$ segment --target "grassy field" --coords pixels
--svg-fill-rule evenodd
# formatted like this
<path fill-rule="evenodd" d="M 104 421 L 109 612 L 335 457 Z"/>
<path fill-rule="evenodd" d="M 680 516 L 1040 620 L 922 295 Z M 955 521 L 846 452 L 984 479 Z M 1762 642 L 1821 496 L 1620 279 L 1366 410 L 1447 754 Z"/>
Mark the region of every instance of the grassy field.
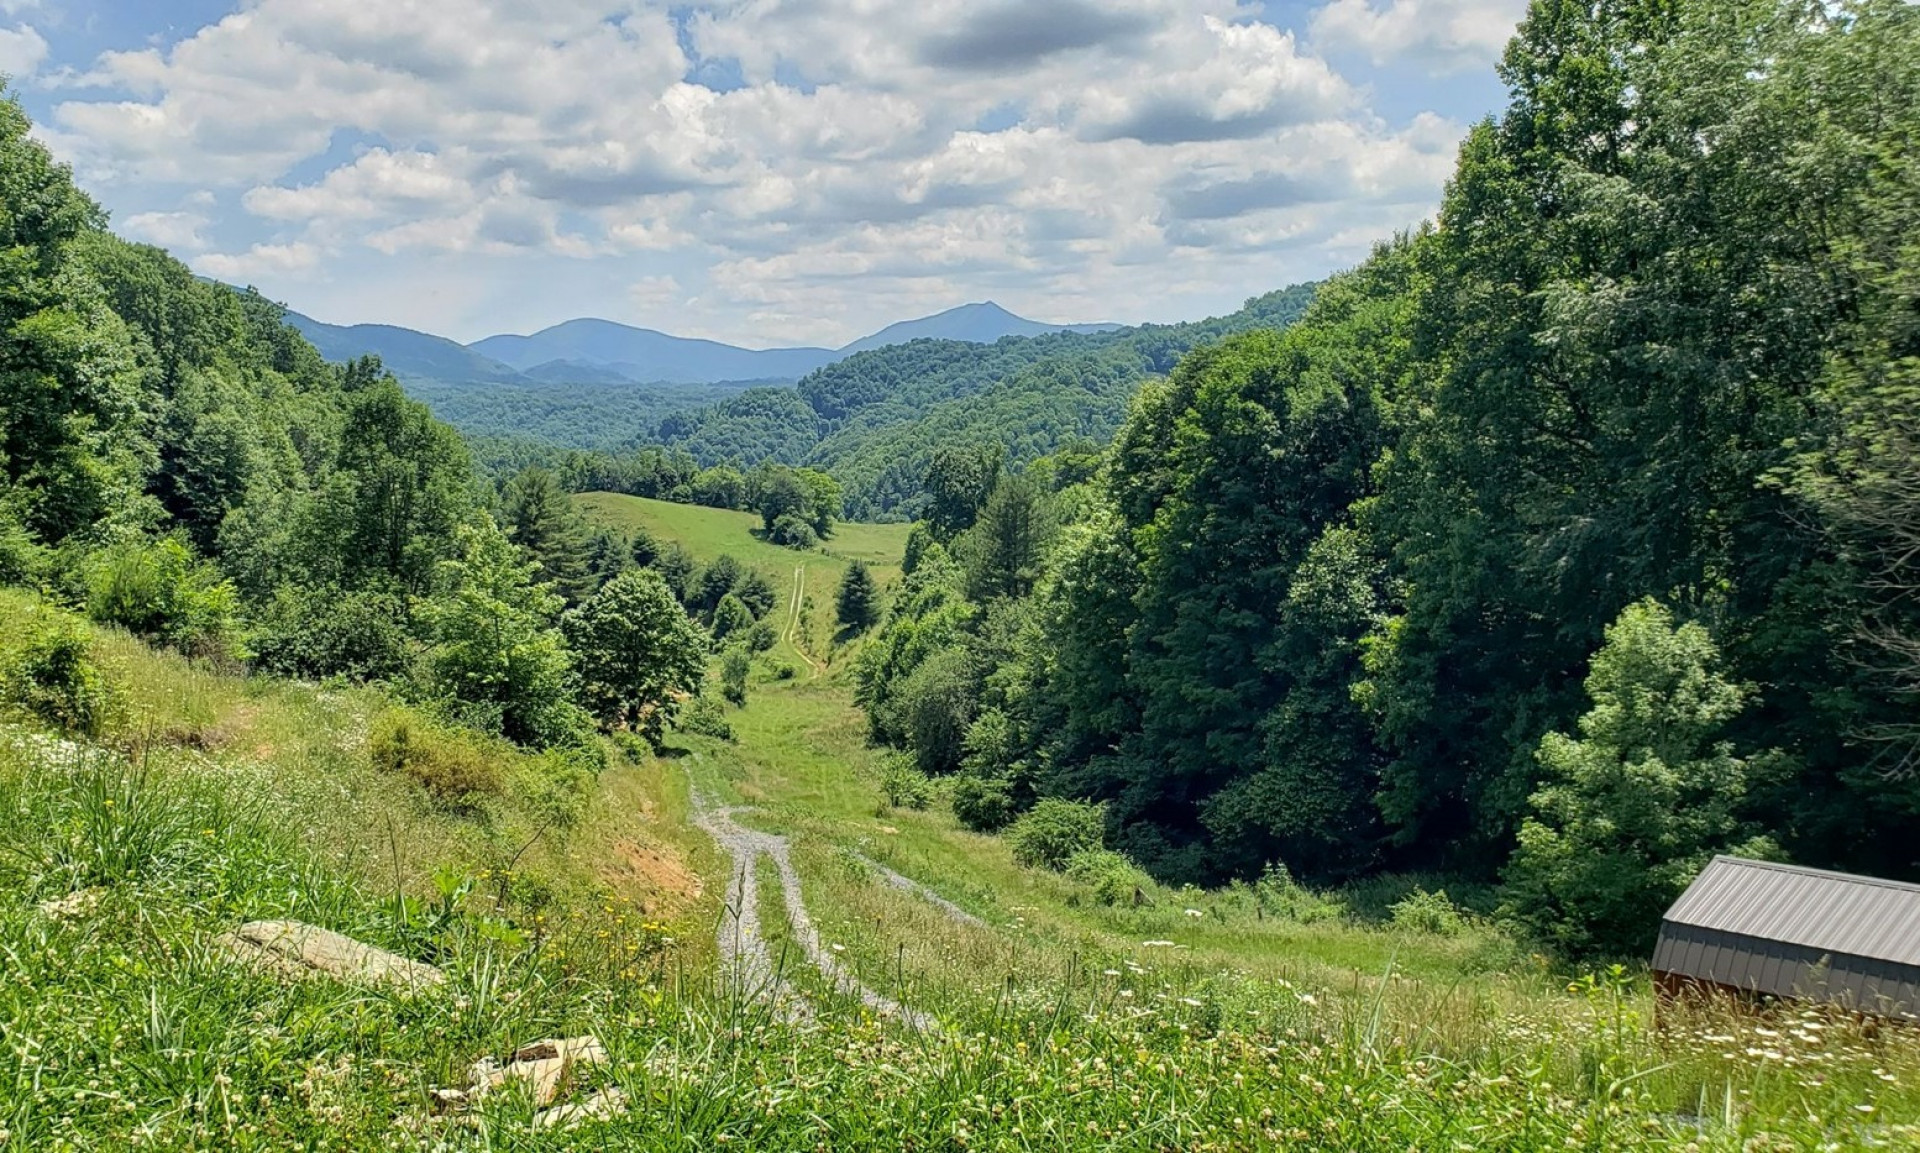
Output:
<path fill-rule="evenodd" d="M 154 652 L 115 632 L 93 632 L 90 651 L 114 689 L 107 722 L 90 738 L 56 731 L 25 706 L 11 649 L 55 614 L 25 594 L 0 593 L 0 1150 L 1077 1149 L 1682 1149 L 1734 1151 L 1920 1147 L 1920 1051 L 1909 1034 L 1810 1011 L 1756 1018 L 1711 1007 L 1675 1012 L 1659 1030 L 1640 974 L 1556 972 L 1497 926 L 1475 920 L 1444 934 L 1392 925 L 1379 912 L 1410 878 L 1343 895 L 1345 910 L 1321 919 L 1276 913 L 1255 890 L 1153 890 L 1150 908 L 1103 908 L 1066 877 L 1017 865 L 1002 841 L 961 830 L 938 798 L 924 811 L 887 809 L 849 681 L 857 641 L 828 667 L 780 680 L 763 666 L 727 741 L 679 734 L 643 765 L 615 758 L 554 824 L 550 762 L 492 745 L 501 785 L 488 799 L 450 804 L 407 776 L 375 768 L 367 740 L 396 707 L 379 692 L 257 681 Z M 763 935 L 808 1013 L 792 1019 L 715 972 L 726 868 L 718 846 L 690 825 L 697 793 L 747 810 L 738 821 L 786 836 L 820 942 L 866 987 L 933 1015 L 924 1031 L 873 1015 L 805 962 L 769 861 L 757 875 Z M 289 983 L 221 961 L 210 939 L 248 918 L 298 916 L 442 966 L 446 987 L 410 997 L 320 980 Z M 468 1064 L 535 1039 L 592 1031 L 610 1055 L 575 1087 L 624 1089 L 630 1113 L 581 1131 L 541 1128 L 524 1093 L 499 1093 L 462 1118 L 435 1115 L 431 1090 L 459 1083 Z M 595 497 L 597 507 L 710 556 L 790 567 L 793 553 L 756 553 L 750 517 Z M 904 530 L 849 527 L 835 544 L 887 563 Z M 884 880 L 883 867 L 915 880 L 982 920 L 977 925 Z M 807 583 L 847 562 L 846 554 L 812 553 Z"/>
<path fill-rule="evenodd" d="M 789 549 L 763 541 L 759 515 L 608 493 L 589 493 L 575 498 L 579 508 L 591 521 L 628 529 L 642 528 L 661 541 L 677 541 L 702 565 L 726 554 L 766 577 L 786 597 L 799 583 L 802 593 L 796 655 L 806 664 L 832 665 L 841 657 L 835 646 L 834 599 L 847 566 L 855 560 L 867 563 L 882 588 L 899 577 L 899 562 L 910 526 L 902 524 L 839 524 L 833 537 L 810 550 Z"/>

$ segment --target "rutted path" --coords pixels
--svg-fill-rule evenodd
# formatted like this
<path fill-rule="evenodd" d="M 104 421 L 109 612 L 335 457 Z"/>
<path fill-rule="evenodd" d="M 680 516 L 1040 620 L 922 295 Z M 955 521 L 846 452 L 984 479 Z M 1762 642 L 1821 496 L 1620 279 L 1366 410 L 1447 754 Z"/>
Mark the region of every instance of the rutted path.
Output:
<path fill-rule="evenodd" d="M 836 990 L 856 997 L 867 1007 L 920 1029 L 936 1027 L 932 1017 L 863 986 L 822 944 L 804 902 L 799 876 L 792 863 L 788 837 L 741 826 L 734 818 L 743 808 L 718 806 L 696 789 L 693 796 L 696 826 L 708 833 L 731 859 L 729 901 L 724 908 L 717 936 L 722 968 L 736 974 L 750 992 L 770 998 L 785 1011 L 796 1016 L 808 1013 L 803 999 L 776 973 L 769 950 L 760 930 L 757 865 L 763 855 L 772 859 L 778 872 L 787 919 L 803 954 Z"/>
<path fill-rule="evenodd" d="M 940 909 L 955 921 L 982 928 L 991 928 L 988 922 L 964 909 L 921 883 L 909 878 L 862 854 L 854 853 L 854 857 L 873 870 L 884 882 L 893 887 L 916 895 Z"/>
<path fill-rule="evenodd" d="M 799 628 L 805 588 L 805 565 L 799 565 L 795 571 L 795 581 L 789 611 L 785 638 L 789 645 L 809 666 L 814 676 L 824 672 L 824 667 L 809 654 L 801 643 Z"/>

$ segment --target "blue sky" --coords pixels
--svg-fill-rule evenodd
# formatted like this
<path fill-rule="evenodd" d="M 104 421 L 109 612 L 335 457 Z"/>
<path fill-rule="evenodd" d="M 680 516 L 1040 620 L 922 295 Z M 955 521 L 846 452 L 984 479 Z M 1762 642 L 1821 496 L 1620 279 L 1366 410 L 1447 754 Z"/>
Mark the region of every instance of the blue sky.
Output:
<path fill-rule="evenodd" d="M 45 140 L 129 236 L 167 246 L 201 273 L 250 284 L 324 321 L 398 323 L 467 340 L 588 315 L 755 346 L 840 343 L 896 320 L 983 298 L 1046 321 L 1173 320 L 1230 311 L 1246 297 L 1355 263 L 1374 241 L 1431 215 L 1464 129 L 1503 101 L 1493 66 L 1525 0 L 1332 0 L 1255 4 L 1218 0 L 726 0 L 690 4 L 627 0 L 118 0 L 0 0 L 0 63 Z"/>

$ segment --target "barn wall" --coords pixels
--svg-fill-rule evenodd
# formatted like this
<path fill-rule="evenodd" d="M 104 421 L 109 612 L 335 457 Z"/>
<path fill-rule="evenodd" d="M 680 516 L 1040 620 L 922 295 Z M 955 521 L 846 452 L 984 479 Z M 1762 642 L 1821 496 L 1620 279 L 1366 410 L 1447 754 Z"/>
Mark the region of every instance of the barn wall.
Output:
<path fill-rule="evenodd" d="M 1651 965 L 1657 974 L 1762 994 L 1830 1001 L 1854 1010 L 1881 1015 L 1920 1015 L 1920 967 L 1823 951 L 1789 943 L 1668 922 L 1663 925 Z"/>

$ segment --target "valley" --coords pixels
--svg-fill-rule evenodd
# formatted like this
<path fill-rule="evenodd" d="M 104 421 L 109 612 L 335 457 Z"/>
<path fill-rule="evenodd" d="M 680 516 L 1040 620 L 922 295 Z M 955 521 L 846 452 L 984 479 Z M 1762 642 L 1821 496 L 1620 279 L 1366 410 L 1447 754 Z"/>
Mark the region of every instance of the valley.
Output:
<path fill-rule="evenodd" d="M 1905 0 L 1553 3 L 1447 21 L 1412 3 L 1076 11 L 1037 5 L 449 6 L 426 0 L 335 20 L 309 0 L 255 0 L 223 18 L 122 6 L 81 33 L 58 6 L 1 3 L 0 179 L 0 1153 L 649 1150 L 1670 1150 L 1703 1153 L 1920 1147 L 1920 349 L 1920 7 Z M 323 325 L 245 282 L 298 288 L 318 315 L 370 312 L 486 338 L 465 344 L 394 324 Z M 988 302 L 888 323 L 990 293 L 1056 318 L 1159 315 L 1168 323 L 1036 323 Z M 644 316 L 713 341 L 568 314 Z M 1477 60 L 1484 96 L 1447 78 Z"/>

